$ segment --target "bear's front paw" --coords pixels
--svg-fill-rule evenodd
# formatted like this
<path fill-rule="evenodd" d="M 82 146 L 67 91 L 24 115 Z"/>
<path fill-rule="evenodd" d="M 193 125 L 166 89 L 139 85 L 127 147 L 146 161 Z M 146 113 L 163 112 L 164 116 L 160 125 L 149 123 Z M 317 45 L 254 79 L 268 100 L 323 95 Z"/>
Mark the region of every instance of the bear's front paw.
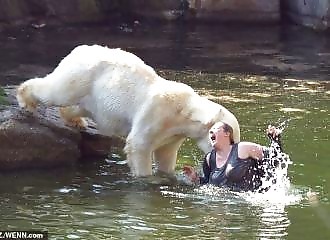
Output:
<path fill-rule="evenodd" d="M 80 117 L 74 117 L 76 118 L 69 119 L 65 119 L 65 124 L 71 127 L 72 127 L 82 130 L 86 129 L 88 127 L 88 123 L 84 118 Z"/>
<path fill-rule="evenodd" d="M 20 102 L 18 103 L 21 108 L 31 113 L 36 113 L 37 106 L 38 105 L 34 103 L 30 103 Z"/>

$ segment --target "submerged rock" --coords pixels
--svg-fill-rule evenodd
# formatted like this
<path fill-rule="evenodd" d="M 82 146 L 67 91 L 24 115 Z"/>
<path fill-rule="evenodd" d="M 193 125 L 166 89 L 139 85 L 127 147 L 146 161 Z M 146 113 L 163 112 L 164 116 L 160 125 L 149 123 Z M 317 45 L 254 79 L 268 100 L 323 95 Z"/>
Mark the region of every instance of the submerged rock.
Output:
<path fill-rule="evenodd" d="M 7 99 L 10 105 L 0 108 L 0 170 L 48 167 L 63 165 L 71 165 L 80 159 L 88 157 L 103 157 L 107 156 L 112 146 L 122 145 L 122 141 L 118 139 L 113 139 L 99 134 L 95 128 L 89 128 L 82 132 L 76 129 L 67 127 L 59 116 L 57 108 L 38 108 L 38 114 L 34 115 L 23 110 L 18 107 L 15 97 L 15 89 L 5 89 L 8 94 Z"/>

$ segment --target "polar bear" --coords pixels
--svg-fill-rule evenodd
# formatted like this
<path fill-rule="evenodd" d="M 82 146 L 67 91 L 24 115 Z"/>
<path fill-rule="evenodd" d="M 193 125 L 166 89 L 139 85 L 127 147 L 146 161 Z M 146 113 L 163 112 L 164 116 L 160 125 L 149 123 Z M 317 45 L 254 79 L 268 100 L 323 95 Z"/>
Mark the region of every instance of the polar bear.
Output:
<path fill-rule="evenodd" d="M 177 153 L 180 146 L 187 137 L 195 139 L 198 145 L 204 152 L 208 152 L 211 148 L 208 138 L 208 131 L 213 124 L 220 120 L 232 126 L 234 133 L 234 142 L 238 142 L 240 138 L 240 131 L 237 119 L 228 109 L 197 94 L 192 88 L 185 84 L 167 80 L 159 76 L 154 70 L 134 54 L 118 49 L 112 49 L 97 45 L 90 46 L 82 45 L 73 49 L 71 53 L 62 60 L 53 72 L 42 78 L 36 78 L 25 81 L 17 88 L 17 99 L 20 107 L 25 108 L 29 111 L 34 112 L 39 102 L 48 106 L 59 106 L 62 118 L 69 124 L 81 127 L 85 126 L 84 117 L 88 117 L 95 121 L 98 129 L 101 134 L 109 136 L 118 136 L 126 138 L 125 151 L 132 174 L 136 176 L 145 176 L 152 175 L 152 160 L 157 163 L 159 172 L 173 173 L 175 169 Z"/>

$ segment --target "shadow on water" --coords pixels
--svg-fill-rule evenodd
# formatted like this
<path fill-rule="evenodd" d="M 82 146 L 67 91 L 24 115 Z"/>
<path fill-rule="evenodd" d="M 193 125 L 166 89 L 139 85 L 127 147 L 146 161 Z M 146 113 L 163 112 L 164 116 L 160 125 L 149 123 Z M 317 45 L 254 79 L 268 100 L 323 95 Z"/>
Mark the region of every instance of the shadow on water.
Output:
<path fill-rule="evenodd" d="M 291 119 L 283 137 L 284 149 L 290 156 L 292 162 L 288 170 L 290 188 L 286 195 L 265 195 L 237 194 L 219 189 L 199 189 L 158 178 L 152 179 L 147 183 L 135 180 L 130 175 L 123 155 L 120 150 L 112 153 L 109 158 L 96 161 L 90 159 L 71 168 L 60 168 L 45 171 L 41 170 L 0 173 L 0 205 L 1 213 L 0 226 L 2 230 L 33 229 L 50 231 L 51 239 L 137 239 L 197 238 L 202 239 L 251 239 L 255 238 L 274 239 L 325 239 L 329 238 L 330 207 L 329 162 L 329 69 L 330 52 L 328 33 L 319 33 L 293 26 L 285 28 L 278 26 L 267 27 L 241 26 L 142 26 L 125 25 L 116 27 L 100 26 L 90 26 L 31 29 L 14 29 L 0 35 L 0 85 L 16 84 L 28 78 L 44 75 L 53 70 L 60 60 L 76 46 L 82 44 L 98 44 L 121 48 L 135 53 L 156 69 L 164 77 L 189 84 L 201 94 L 225 106 L 235 113 L 240 121 L 243 139 L 268 145 L 264 130 L 269 124 Z M 177 175 L 185 164 L 198 165 L 203 155 L 189 138 L 180 149 L 177 168 Z"/>

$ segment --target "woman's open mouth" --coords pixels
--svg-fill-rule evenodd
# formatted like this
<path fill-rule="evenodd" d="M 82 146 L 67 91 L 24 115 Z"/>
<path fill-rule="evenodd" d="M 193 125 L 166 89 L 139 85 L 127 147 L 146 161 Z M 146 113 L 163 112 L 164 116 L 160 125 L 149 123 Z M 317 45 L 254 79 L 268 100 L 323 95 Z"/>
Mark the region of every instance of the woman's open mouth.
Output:
<path fill-rule="evenodd" d="M 212 143 L 214 143 L 216 139 L 216 136 L 214 134 L 210 135 L 211 144 Z"/>

